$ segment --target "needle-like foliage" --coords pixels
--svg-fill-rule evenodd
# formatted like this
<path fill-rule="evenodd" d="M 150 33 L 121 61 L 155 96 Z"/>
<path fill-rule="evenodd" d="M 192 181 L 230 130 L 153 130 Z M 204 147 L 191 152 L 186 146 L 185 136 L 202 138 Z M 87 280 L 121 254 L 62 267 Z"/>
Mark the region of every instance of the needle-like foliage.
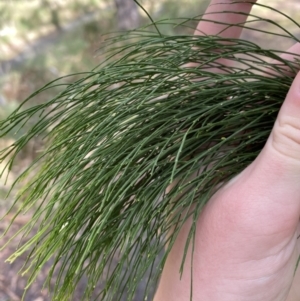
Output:
<path fill-rule="evenodd" d="M 61 79 L 50 83 L 29 97 L 21 107 L 0 124 L 1 136 L 38 116 L 38 121 L 10 147 L 1 152 L 1 160 L 8 159 L 10 170 L 16 156 L 30 140 L 42 134 L 48 143 L 31 166 L 18 178 L 17 182 L 34 173 L 32 180 L 20 192 L 16 200 L 19 209 L 17 215 L 34 207 L 32 220 L 20 231 L 26 236 L 36 223 L 39 231 L 8 258 L 12 261 L 25 252 L 30 251 L 23 272 L 30 272 L 29 286 L 46 263 L 53 258 L 49 281 L 58 266 L 56 286 L 52 292 L 54 300 L 72 300 L 72 295 L 78 282 L 84 275 L 88 277 L 88 286 L 82 299 L 89 300 L 99 280 L 105 278 L 105 285 L 97 300 L 120 300 L 123 291 L 128 290 L 128 300 L 132 299 L 140 279 L 147 275 L 149 280 L 145 295 L 150 287 L 157 283 L 169 251 L 184 221 L 191 216 L 196 221 L 203 207 L 217 188 L 245 168 L 257 155 L 264 145 L 295 74 L 299 68 L 298 60 L 288 61 L 280 57 L 282 52 L 263 48 L 244 40 L 224 39 L 216 36 L 166 35 L 162 33 L 163 24 L 171 24 L 170 19 L 156 23 L 158 33 L 145 28 L 108 40 L 105 50 L 108 58 L 102 65 L 89 72 L 83 73 L 80 79 L 70 84 L 55 98 L 24 110 L 23 105 L 37 94 L 60 84 Z M 290 33 L 281 27 L 281 33 L 267 33 L 289 39 L 298 40 Z M 264 19 L 252 16 L 251 23 L 239 25 L 250 28 Z M 191 229 L 187 245 L 193 244 L 195 225 Z M 181 26 L 186 26 L 190 20 L 181 19 Z M 264 21 L 280 28 L 279 24 L 266 20 Z M 117 264 L 112 264 L 114 258 L 118 259 Z M 170 183 L 173 187 L 166 193 Z M 164 253 L 157 262 L 158 255 Z"/>

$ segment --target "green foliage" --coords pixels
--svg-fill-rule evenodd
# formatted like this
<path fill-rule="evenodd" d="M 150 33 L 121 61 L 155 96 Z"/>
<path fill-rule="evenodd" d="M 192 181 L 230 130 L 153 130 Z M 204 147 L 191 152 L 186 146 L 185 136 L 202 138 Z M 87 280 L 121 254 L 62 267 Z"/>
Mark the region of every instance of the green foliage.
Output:
<path fill-rule="evenodd" d="M 93 290 L 99 279 L 106 277 L 106 284 L 98 300 L 119 300 L 122 292 L 128 289 L 128 301 L 132 298 L 139 280 L 150 270 L 149 285 L 156 284 L 167 256 L 182 225 L 189 216 L 194 217 L 187 245 L 192 244 L 195 233 L 195 224 L 202 209 L 215 191 L 218 183 L 226 182 L 254 160 L 266 141 L 283 100 L 299 67 L 297 60 L 290 62 L 280 58 L 282 52 L 261 48 L 257 45 L 243 40 L 230 40 L 212 36 L 169 35 L 163 34 L 163 26 L 175 25 L 171 20 L 157 22 L 160 33 L 154 33 L 146 28 L 107 41 L 105 51 L 109 59 L 103 64 L 89 72 L 82 73 L 80 78 L 71 84 L 63 78 L 48 84 L 26 100 L 23 105 L 37 94 L 64 84 L 65 89 L 52 99 L 23 111 L 17 110 L 0 124 L 3 135 L 13 127 L 21 127 L 33 118 L 39 119 L 29 130 L 10 147 L 1 152 L 1 161 L 11 155 L 9 169 L 13 163 L 15 157 L 32 138 L 43 133 L 48 142 L 42 153 L 17 181 L 21 181 L 32 170 L 37 171 L 33 179 L 19 194 L 16 203 L 21 203 L 20 214 L 36 206 L 33 218 L 21 231 L 26 237 L 35 223 L 40 223 L 39 231 L 9 258 L 11 262 L 29 249 L 30 255 L 22 272 L 31 272 L 30 285 L 45 263 L 54 258 L 53 268 L 49 275 L 48 282 L 55 272 L 58 261 L 62 261 L 53 295 L 54 300 L 71 300 L 75 286 L 83 275 L 88 275 L 88 285 L 83 300 L 91 299 Z M 154 269 L 154 261 L 164 248 L 166 253 Z M 290 39 L 296 38 L 284 29 L 280 35 Z M 235 63 L 230 67 L 222 65 L 222 58 Z M 180 20 L 182 26 L 200 19 Z M 119 260 L 116 266 L 110 265 L 117 254 Z M 168 194 L 165 190 L 172 182 L 174 186 Z M 269 59 L 276 60 L 274 64 L 268 63 Z"/>

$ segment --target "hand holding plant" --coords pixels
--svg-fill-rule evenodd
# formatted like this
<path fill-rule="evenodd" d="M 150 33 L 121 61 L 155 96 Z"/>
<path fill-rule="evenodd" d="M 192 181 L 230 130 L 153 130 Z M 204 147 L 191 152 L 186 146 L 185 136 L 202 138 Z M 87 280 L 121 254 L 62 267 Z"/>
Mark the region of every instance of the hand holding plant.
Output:
<path fill-rule="evenodd" d="M 170 253 L 165 266 L 155 300 L 190 301 L 191 281 L 193 281 L 192 298 L 196 301 L 217 300 L 228 301 L 269 301 L 300 300 L 300 271 L 297 269 L 295 280 L 294 274 L 299 255 L 300 183 L 300 75 L 298 74 L 291 87 L 281 108 L 273 129 L 263 149 L 255 160 L 214 195 L 205 207 L 196 224 L 194 245 L 189 247 L 181 280 L 179 272 L 186 242 L 193 222 L 191 217 L 183 227 Z M 216 5 L 217 1 L 212 1 L 212 5 L 208 8 L 206 18 L 230 24 L 244 23 L 251 8 L 250 4 L 243 3 L 233 4 L 224 4 L 231 1 L 222 1 L 223 4 Z M 217 34 L 221 37 L 238 39 L 241 32 L 241 27 L 230 27 L 223 25 L 200 21 L 196 34 Z M 300 44 L 296 44 L 288 53 L 300 53 Z M 214 11 L 236 11 L 244 14 L 224 13 L 210 14 Z"/>
<path fill-rule="evenodd" d="M 10 256 L 9 262 L 27 252 L 28 258 L 22 271 L 30 274 L 28 286 L 34 281 L 45 263 L 51 263 L 48 282 L 55 278 L 54 288 L 49 285 L 53 299 L 61 301 L 71 300 L 76 286 L 82 277 L 87 276 L 87 287 L 83 294 L 83 300 L 119 301 L 126 290 L 128 300 L 132 300 L 140 280 L 146 279 L 145 297 L 163 274 L 155 301 L 189 301 L 191 291 L 193 300 L 284 301 L 297 286 L 291 287 L 298 257 L 297 241 L 300 204 L 300 149 L 299 136 L 300 96 L 300 77 L 296 75 L 299 69 L 299 43 L 286 52 L 262 48 L 251 42 L 239 39 L 242 27 L 253 28 L 252 24 L 263 21 L 280 29 L 280 33 L 264 32 L 265 36 L 277 36 L 298 42 L 297 37 L 271 20 L 256 16 L 249 23 L 245 22 L 254 1 L 235 1 L 223 0 L 221 5 L 215 0 L 209 8 L 206 15 L 191 21 L 201 20 L 194 36 L 186 34 L 171 36 L 163 33 L 164 25 L 170 26 L 171 20 L 159 21 L 150 26 L 107 40 L 105 51 L 107 60 L 91 71 L 82 73 L 80 79 L 70 83 L 61 78 L 48 84 L 32 95 L 0 125 L 1 136 L 34 120 L 30 128 L 9 147 L 1 151 L 0 160 L 9 160 L 8 169 L 12 167 L 15 158 L 28 142 L 38 135 L 46 138 L 44 148 L 36 155 L 36 159 L 18 179 L 18 183 L 29 175 L 34 175 L 16 198 L 16 216 L 34 208 L 33 218 L 19 231 L 25 236 L 38 224 L 38 231 Z M 65 85 L 65 89 L 54 98 L 24 110 L 24 104 L 37 94 L 58 85 Z M 270 12 L 279 14 L 300 28 L 299 23 L 269 6 Z M 95 297 L 95 286 L 104 279 L 103 290 Z M 191 26 L 190 19 L 179 19 L 181 28 Z"/>

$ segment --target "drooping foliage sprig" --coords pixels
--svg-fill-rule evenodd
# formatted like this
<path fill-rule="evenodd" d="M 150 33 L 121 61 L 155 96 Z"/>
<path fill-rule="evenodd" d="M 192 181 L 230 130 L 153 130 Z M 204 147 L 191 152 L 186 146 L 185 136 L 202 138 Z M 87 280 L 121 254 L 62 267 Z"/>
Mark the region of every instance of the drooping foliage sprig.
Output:
<path fill-rule="evenodd" d="M 34 207 L 33 218 L 19 231 L 26 236 L 37 223 L 39 231 L 8 258 L 12 261 L 29 250 L 29 257 L 22 271 L 30 273 L 29 285 L 33 282 L 45 263 L 52 259 L 52 268 L 48 277 L 49 282 L 55 272 L 57 277 L 55 289 L 51 292 L 54 300 L 70 300 L 78 282 L 85 275 L 89 280 L 83 299 L 92 299 L 94 288 L 101 279 L 106 280 L 103 289 L 96 299 L 119 301 L 123 291 L 127 290 L 128 301 L 132 299 L 139 282 L 146 275 L 149 284 L 144 292 L 146 297 L 150 287 L 156 284 L 173 243 L 184 221 L 191 217 L 195 223 L 201 211 L 220 183 L 224 183 L 252 162 L 262 148 L 271 130 L 280 107 L 299 67 L 297 56 L 291 61 L 281 58 L 283 52 L 270 49 L 263 49 L 254 43 L 243 40 L 221 38 L 216 36 L 169 35 L 163 34 L 163 26 L 174 21 L 166 20 L 155 23 L 159 33 L 147 27 L 108 40 L 105 49 L 107 60 L 92 71 L 83 73 L 79 80 L 68 84 L 57 97 L 26 109 L 22 108 L 37 94 L 61 84 L 62 79 L 51 82 L 24 101 L 21 107 L 0 124 L 2 138 L 12 129 L 20 128 L 34 117 L 39 119 L 29 130 L 1 153 L 1 160 L 9 160 L 8 169 L 12 168 L 15 159 L 30 140 L 41 134 L 47 141 L 43 150 L 16 182 L 34 174 L 30 182 L 19 193 L 15 202 L 18 206 L 17 216 Z M 272 21 L 253 15 L 251 22 L 239 25 L 255 30 L 255 22 L 265 21 L 281 29 L 281 33 L 263 32 L 296 41 L 296 37 Z M 187 245 L 192 244 L 196 228 L 193 223 Z M 187 26 L 189 20 L 180 19 L 181 26 Z M 269 8 L 273 14 L 279 12 Z"/>

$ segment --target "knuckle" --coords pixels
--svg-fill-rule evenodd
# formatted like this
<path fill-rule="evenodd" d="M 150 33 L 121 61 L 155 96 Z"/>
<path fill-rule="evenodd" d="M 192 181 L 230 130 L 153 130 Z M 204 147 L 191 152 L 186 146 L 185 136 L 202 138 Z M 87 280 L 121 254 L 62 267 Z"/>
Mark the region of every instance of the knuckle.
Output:
<path fill-rule="evenodd" d="M 272 142 L 274 149 L 282 155 L 295 159 L 300 162 L 300 118 L 290 117 L 285 117 L 283 118 L 279 116 L 275 124 L 274 130 L 272 132 Z"/>

